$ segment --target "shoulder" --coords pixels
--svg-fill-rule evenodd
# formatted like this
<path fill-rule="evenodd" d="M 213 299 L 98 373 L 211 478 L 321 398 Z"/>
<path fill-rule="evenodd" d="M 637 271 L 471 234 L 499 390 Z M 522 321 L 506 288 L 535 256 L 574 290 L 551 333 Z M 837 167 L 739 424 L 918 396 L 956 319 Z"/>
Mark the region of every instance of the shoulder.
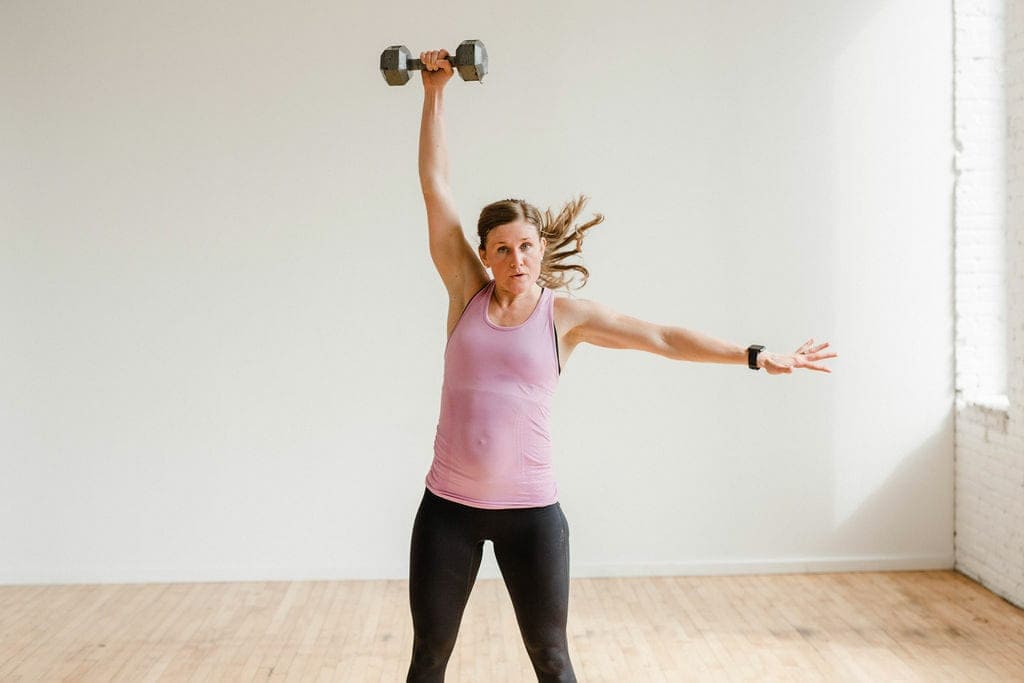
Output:
<path fill-rule="evenodd" d="M 610 348 L 645 350 L 660 353 L 664 347 L 664 327 L 623 314 L 606 305 L 588 299 L 562 299 L 559 305 L 560 313 L 556 314 L 556 321 L 561 317 L 562 325 L 559 332 L 573 343 L 587 343 Z"/>
<path fill-rule="evenodd" d="M 565 295 L 554 295 L 554 305 L 556 309 L 569 315 L 587 316 L 592 315 L 602 310 L 608 310 L 608 308 L 602 304 L 593 300 L 582 298 L 578 298 Z"/>
<path fill-rule="evenodd" d="M 612 311 L 605 306 L 593 300 L 571 297 L 563 295 L 554 297 L 553 306 L 554 310 L 555 324 L 565 336 L 586 328 L 586 326 L 602 316 L 611 315 Z"/>
<path fill-rule="evenodd" d="M 468 305 L 472 299 L 486 289 L 494 281 L 483 274 L 478 274 L 463 278 L 460 277 L 453 280 L 448 288 L 449 299 L 452 306 L 460 309 Z"/>
<path fill-rule="evenodd" d="M 568 315 L 575 315 L 583 312 L 593 305 L 594 301 L 572 297 L 562 294 L 556 294 L 552 291 L 553 305 L 556 311 Z"/>
<path fill-rule="evenodd" d="M 460 292 L 461 296 L 457 296 L 453 293 L 449 293 L 450 308 L 461 312 L 470 305 L 473 301 L 490 288 L 494 281 L 490 279 L 482 281 L 467 282 Z"/>
<path fill-rule="evenodd" d="M 447 324 L 447 336 L 450 338 L 455 328 L 464 315 L 466 311 L 470 306 L 494 281 L 489 279 L 486 282 L 474 284 L 475 289 L 471 290 L 468 287 L 463 297 L 458 298 L 450 294 Z"/>

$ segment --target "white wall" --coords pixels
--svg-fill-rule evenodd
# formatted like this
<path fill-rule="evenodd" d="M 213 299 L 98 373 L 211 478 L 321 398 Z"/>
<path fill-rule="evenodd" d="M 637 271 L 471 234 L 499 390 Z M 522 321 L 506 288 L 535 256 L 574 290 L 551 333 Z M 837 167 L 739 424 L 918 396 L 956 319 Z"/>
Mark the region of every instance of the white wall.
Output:
<path fill-rule="evenodd" d="M 956 224 L 957 278 L 957 384 L 955 496 L 955 568 L 1019 606 L 1024 607 L 1024 425 L 1020 408 L 1024 402 L 1024 263 L 1024 66 L 1024 5 L 1000 0 L 958 0 L 956 4 L 956 36 L 957 186 Z M 998 331 L 999 339 L 992 339 L 991 331 Z"/>
<path fill-rule="evenodd" d="M 492 56 L 485 85 L 451 82 L 447 117 L 456 194 L 468 234 L 483 204 L 511 195 L 554 206 L 583 191 L 607 218 L 585 245 L 592 281 L 581 294 L 635 315 L 789 353 L 811 336 L 834 343 L 834 372 L 771 376 L 736 365 L 679 363 L 635 352 L 580 348 L 563 372 L 553 423 L 562 504 L 571 523 L 573 572 L 582 575 L 951 567 L 953 562 L 952 17 L 949 6 L 923 0 L 707 3 L 666 1 L 644 5 L 527 2 L 499 5 L 274 4 L 6 2 L 0 5 L 0 467 L 0 583 L 404 577 L 411 523 L 429 464 L 440 391 L 446 297 L 429 260 L 415 162 L 422 87 L 388 88 L 376 68 L 381 49 L 402 42 L 416 52 L 480 37 Z"/>

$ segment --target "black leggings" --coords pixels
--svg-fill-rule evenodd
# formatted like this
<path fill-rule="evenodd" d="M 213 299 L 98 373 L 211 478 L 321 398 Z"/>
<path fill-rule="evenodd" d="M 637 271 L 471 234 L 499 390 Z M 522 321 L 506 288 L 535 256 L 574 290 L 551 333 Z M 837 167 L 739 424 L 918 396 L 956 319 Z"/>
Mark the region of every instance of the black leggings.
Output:
<path fill-rule="evenodd" d="M 480 565 L 484 540 L 491 540 L 499 567 L 510 596 L 525 645 L 539 681 L 576 681 L 568 654 L 566 631 L 569 583 L 569 554 L 567 521 L 558 503 L 543 507 L 493 510 L 474 508 L 443 499 L 426 490 L 417 513 L 412 532 L 410 567 L 410 601 L 414 630 L 413 652 L 407 682 L 441 682 L 455 643 L 460 622 Z"/>

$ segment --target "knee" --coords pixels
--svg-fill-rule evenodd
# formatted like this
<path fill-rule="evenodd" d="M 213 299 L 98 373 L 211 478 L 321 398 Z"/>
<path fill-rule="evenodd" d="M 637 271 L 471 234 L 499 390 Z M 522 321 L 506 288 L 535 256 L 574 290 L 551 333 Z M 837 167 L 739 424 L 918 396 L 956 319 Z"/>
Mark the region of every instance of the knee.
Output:
<path fill-rule="evenodd" d="M 449 658 L 454 647 L 454 640 L 447 640 L 419 637 L 414 637 L 412 660 L 406 681 L 441 681 Z"/>
<path fill-rule="evenodd" d="M 530 655 L 539 680 L 543 682 L 555 682 L 576 681 L 567 650 L 564 646 L 538 646 L 530 649 Z"/>

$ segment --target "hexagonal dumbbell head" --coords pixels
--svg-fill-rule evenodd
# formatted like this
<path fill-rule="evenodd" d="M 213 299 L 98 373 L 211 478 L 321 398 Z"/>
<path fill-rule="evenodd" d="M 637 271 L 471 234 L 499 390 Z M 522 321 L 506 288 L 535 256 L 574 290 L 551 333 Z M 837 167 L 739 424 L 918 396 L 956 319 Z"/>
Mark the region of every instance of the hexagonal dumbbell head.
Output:
<path fill-rule="evenodd" d="M 380 69 L 388 85 L 404 85 L 410 80 L 409 69 L 409 62 L 413 60 L 410 51 L 403 45 L 395 45 L 388 47 L 380 56 Z"/>
<path fill-rule="evenodd" d="M 457 47 L 455 65 L 462 79 L 466 81 L 482 81 L 487 72 L 488 60 L 486 48 L 480 40 L 465 40 Z"/>

